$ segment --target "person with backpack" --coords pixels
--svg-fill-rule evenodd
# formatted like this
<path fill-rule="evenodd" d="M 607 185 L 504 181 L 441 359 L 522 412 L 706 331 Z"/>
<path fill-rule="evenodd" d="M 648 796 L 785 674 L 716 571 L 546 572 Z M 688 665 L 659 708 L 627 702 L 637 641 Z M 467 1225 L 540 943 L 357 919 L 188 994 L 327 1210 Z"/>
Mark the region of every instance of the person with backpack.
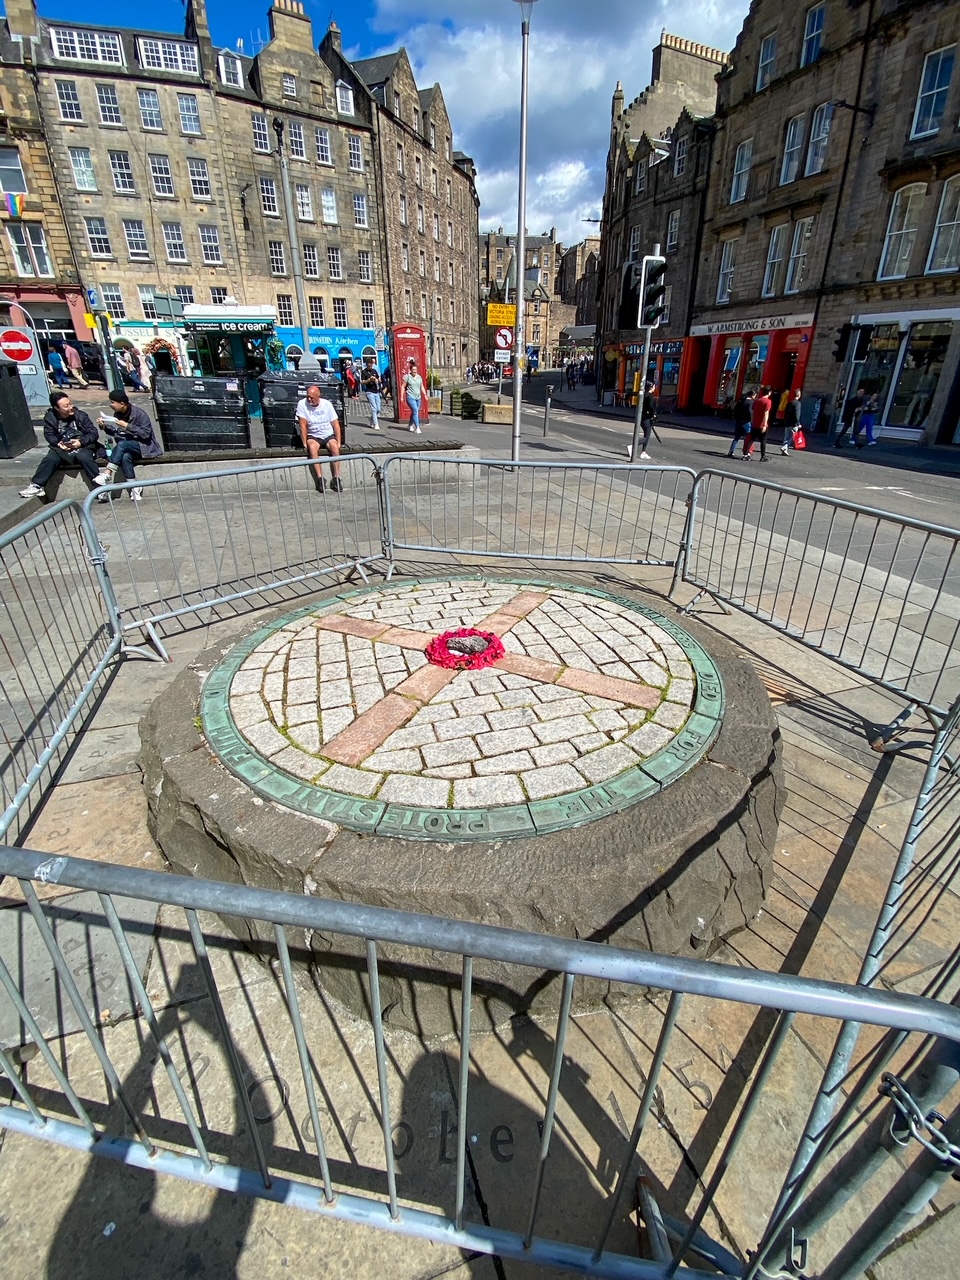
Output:
<path fill-rule="evenodd" d="M 753 393 L 745 389 L 733 405 L 732 414 L 734 433 L 732 442 L 727 457 L 731 457 L 735 455 L 738 443 L 749 435 L 753 397 Z"/>

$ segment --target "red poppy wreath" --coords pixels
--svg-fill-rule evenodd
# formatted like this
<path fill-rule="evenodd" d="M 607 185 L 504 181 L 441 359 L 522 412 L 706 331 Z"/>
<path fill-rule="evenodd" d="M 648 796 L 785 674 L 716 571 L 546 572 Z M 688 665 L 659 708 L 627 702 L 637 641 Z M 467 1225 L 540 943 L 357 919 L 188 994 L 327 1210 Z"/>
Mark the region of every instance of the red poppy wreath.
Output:
<path fill-rule="evenodd" d="M 504 655 L 504 646 L 495 634 L 468 628 L 462 628 L 441 634 L 433 639 L 426 648 L 425 655 L 431 663 L 446 669 L 469 670 L 478 670 L 489 666 Z"/>

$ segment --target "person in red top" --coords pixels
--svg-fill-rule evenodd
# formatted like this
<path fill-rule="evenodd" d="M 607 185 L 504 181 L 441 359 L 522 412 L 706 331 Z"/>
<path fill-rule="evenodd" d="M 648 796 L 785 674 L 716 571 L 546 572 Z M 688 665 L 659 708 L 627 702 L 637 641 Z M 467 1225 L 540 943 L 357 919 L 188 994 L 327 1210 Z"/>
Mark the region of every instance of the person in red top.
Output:
<path fill-rule="evenodd" d="M 761 462 L 766 462 L 766 438 L 772 407 L 769 387 L 763 386 L 753 402 L 751 410 L 751 431 L 744 441 L 743 459 L 747 461 L 751 457 L 755 443 L 759 441 Z"/>

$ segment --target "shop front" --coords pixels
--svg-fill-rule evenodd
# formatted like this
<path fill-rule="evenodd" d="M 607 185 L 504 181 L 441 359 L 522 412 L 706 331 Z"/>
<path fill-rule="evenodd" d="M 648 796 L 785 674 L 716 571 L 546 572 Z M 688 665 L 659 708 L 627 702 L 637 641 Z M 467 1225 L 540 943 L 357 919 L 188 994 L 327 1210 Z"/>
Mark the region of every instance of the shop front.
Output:
<path fill-rule="evenodd" d="M 680 406 L 695 411 L 699 408 L 729 408 L 740 395 L 766 385 L 779 392 L 802 388 L 811 348 L 814 316 L 812 312 L 783 316 L 763 316 L 691 326 L 691 337 L 687 341 L 678 387 Z"/>
<path fill-rule="evenodd" d="M 960 433 L 955 414 L 943 409 L 950 397 L 937 396 L 945 387 L 945 379 L 955 384 L 958 379 L 956 351 L 960 337 L 960 308 L 930 312 L 864 315 L 852 319 L 852 325 L 869 331 L 869 340 L 861 343 L 860 350 L 866 358 L 853 364 L 849 378 L 849 392 L 863 387 L 865 392 L 877 398 L 878 411 L 875 432 L 889 438 L 928 443 L 960 444 Z"/>
<path fill-rule="evenodd" d="M 605 346 L 603 354 L 608 371 L 615 366 L 615 376 L 605 381 L 606 390 L 613 392 L 613 404 L 634 405 L 641 382 L 641 369 L 643 354 L 643 342 L 626 342 Z M 655 340 L 651 343 L 646 378 L 655 384 L 655 393 L 658 398 L 677 396 L 684 348 L 684 339 L 674 340 Z"/>
<path fill-rule="evenodd" d="M 269 306 L 220 306 L 207 308 L 192 303 L 184 308 L 183 327 L 190 375 L 217 378 L 236 374 L 245 376 L 249 412 L 257 416 L 260 412 L 259 387 L 256 379 L 268 369 L 268 346 L 275 329 L 275 309 Z"/>
<path fill-rule="evenodd" d="M 319 328 L 309 327 L 308 332 L 310 353 L 315 355 L 322 366 L 339 373 L 350 363 L 362 364 L 371 360 L 375 361 L 380 372 L 386 367 L 387 361 L 383 330 L 363 329 Z M 276 335 L 284 347 L 288 367 L 292 369 L 303 352 L 302 333 L 298 326 L 277 326 Z"/>

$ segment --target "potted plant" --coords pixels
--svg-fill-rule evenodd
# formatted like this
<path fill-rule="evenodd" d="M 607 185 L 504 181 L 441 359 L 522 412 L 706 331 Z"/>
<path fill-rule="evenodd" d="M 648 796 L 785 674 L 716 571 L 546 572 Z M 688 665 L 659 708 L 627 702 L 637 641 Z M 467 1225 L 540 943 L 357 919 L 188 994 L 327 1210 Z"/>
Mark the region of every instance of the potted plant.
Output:
<path fill-rule="evenodd" d="M 450 412 L 451 416 L 457 417 L 461 416 L 463 393 L 459 384 L 454 384 L 450 391 Z"/>
<path fill-rule="evenodd" d="M 429 373 L 427 379 L 428 404 L 430 414 L 436 414 L 442 413 L 443 408 L 442 387 L 440 375 L 435 371 Z"/>

